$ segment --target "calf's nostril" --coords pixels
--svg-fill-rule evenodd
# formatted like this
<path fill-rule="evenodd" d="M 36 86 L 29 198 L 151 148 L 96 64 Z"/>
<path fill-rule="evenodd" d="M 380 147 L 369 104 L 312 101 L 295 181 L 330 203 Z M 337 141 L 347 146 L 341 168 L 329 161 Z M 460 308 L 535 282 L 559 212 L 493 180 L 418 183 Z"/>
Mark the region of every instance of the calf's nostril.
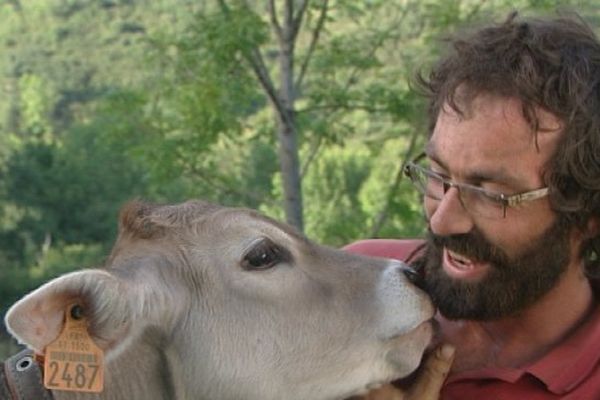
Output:
<path fill-rule="evenodd" d="M 421 289 L 425 289 L 425 284 L 424 280 L 422 276 L 418 271 L 413 268 L 408 266 L 404 266 L 401 271 L 407 277 L 410 282 Z"/>

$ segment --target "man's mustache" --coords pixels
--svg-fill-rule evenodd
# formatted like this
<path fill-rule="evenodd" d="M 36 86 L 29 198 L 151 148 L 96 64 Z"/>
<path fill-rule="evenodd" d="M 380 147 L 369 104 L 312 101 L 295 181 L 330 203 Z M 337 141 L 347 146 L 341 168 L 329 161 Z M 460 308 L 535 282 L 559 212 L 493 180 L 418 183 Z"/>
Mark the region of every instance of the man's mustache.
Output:
<path fill-rule="evenodd" d="M 428 239 L 429 247 L 433 247 L 436 251 L 440 251 L 444 248 L 460 254 L 470 259 L 475 262 L 484 262 L 494 264 L 501 264 L 505 262 L 507 258 L 503 250 L 489 242 L 480 231 L 475 228 L 471 231 L 464 234 L 449 235 L 445 236 L 435 234 L 429 228 L 428 233 Z"/>

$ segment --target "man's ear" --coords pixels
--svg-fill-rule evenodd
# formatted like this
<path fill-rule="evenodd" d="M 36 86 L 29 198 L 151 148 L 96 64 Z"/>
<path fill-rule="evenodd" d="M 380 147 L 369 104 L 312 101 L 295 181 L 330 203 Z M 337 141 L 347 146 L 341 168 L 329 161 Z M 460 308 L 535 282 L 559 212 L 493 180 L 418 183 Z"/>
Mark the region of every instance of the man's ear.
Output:
<path fill-rule="evenodd" d="M 38 353 L 42 354 L 46 346 L 56 339 L 62 331 L 66 313 L 73 304 L 78 304 L 82 307 L 83 317 L 87 321 L 88 331 L 97 344 L 105 351 L 122 342 L 130 329 L 131 321 L 130 298 L 136 294 L 125 282 L 103 270 L 87 270 L 67 274 L 49 282 L 27 295 L 11 307 L 6 315 L 5 321 L 9 332 L 19 341 Z"/>

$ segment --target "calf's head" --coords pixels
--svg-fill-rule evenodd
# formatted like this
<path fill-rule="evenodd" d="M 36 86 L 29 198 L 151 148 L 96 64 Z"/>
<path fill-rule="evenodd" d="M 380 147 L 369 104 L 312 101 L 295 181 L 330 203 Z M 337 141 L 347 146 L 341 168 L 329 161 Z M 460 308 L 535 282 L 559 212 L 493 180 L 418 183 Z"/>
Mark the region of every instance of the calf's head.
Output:
<path fill-rule="evenodd" d="M 107 363 L 105 389 L 99 399 L 330 399 L 342 398 L 410 373 L 416 368 L 431 337 L 430 319 L 434 311 L 426 295 L 410 283 L 402 271 L 404 264 L 395 261 L 358 256 L 312 243 L 289 227 L 248 210 L 227 208 L 196 201 L 175 205 L 152 205 L 136 202 L 128 204 L 121 212 L 119 236 L 105 266 L 71 273 L 53 280 L 23 298 L 9 310 L 6 320 L 10 333 L 39 353 L 61 333 L 66 311 L 71 304 L 81 303 L 91 336 L 104 351 Z M 84 394 L 55 393 L 56 399 L 87 398 Z"/>

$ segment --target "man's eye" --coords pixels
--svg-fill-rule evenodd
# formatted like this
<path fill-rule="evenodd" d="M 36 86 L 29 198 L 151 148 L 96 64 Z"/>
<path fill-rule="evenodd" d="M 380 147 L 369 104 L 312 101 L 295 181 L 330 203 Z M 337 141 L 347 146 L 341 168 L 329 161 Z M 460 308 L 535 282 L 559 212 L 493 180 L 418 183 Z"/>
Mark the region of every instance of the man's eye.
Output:
<path fill-rule="evenodd" d="M 263 270 L 268 269 L 284 261 L 289 261 L 289 255 L 285 250 L 268 239 L 264 239 L 259 242 L 250 249 L 244 256 L 241 262 L 241 266 L 246 270 Z"/>
<path fill-rule="evenodd" d="M 481 192 L 473 191 L 472 197 L 474 197 L 474 201 L 481 203 L 486 206 L 491 207 L 497 207 L 499 208 L 505 206 L 501 199 L 501 195 L 496 193 L 488 192 Z"/>

